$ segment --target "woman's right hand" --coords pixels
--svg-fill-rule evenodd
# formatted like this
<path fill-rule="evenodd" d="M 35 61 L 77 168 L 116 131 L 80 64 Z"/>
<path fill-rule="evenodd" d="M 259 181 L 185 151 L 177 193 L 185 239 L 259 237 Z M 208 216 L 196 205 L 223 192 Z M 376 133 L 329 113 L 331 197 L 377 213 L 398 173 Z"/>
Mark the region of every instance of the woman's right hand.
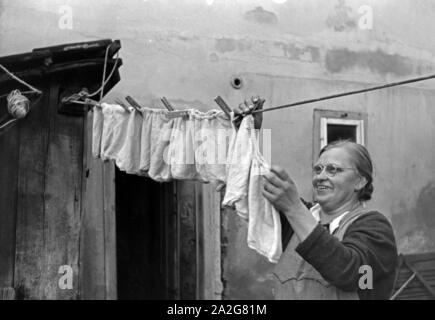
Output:
<path fill-rule="evenodd" d="M 290 216 L 298 213 L 303 206 L 300 199 L 296 185 L 284 168 L 278 166 L 272 165 L 269 172 L 263 175 L 263 188 L 262 193 L 271 203 L 275 208 L 275 209 L 284 213 L 288 216 Z"/>
<path fill-rule="evenodd" d="M 301 201 L 296 185 L 287 172 L 283 168 L 276 166 L 272 166 L 270 172 L 264 175 L 264 180 L 262 194 L 276 209 L 284 214 L 301 242 L 305 240 L 318 224 L 317 221 L 311 213 Z"/>
<path fill-rule="evenodd" d="M 244 102 L 239 104 L 238 108 L 233 110 L 235 115 L 234 121 L 236 128 L 239 128 L 241 122 L 244 116 L 245 115 L 249 114 L 253 111 L 262 109 L 264 104 L 265 100 L 260 98 L 259 96 L 254 96 L 256 97 L 251 97 L 250 101 L 246 100 Z M 260 129 L 262 124 L 263 117 L 263 113 L 253 113 L 254 121 L 254 125 L 255 129 Z"/>

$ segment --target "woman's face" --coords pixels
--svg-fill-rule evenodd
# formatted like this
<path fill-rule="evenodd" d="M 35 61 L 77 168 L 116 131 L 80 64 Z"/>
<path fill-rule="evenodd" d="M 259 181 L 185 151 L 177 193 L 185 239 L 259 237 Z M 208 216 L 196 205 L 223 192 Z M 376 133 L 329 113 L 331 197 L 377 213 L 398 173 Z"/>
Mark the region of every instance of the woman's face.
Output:
<path fill-rule="evenodd" d="M 357 192 L 355 192 L 357 186 L 360 187 L 361 183 L 361 177 L 356 169 L 354 162 L 345 148 L 337 147 L 328 150 L 322 153 L 315 165 L 323 165 L 332 164 L 340 168 L 348 168 L 346 169 L 340 170 L 333 176 L 328 176 L 325 168 L 321 173 L 317 174 L 313 172 L 313 178 L 312 182 L 314 191 L 314 195 L 315 201 L 319 203 L 323 210 L 331 211 L 339 208 L 346 204 L 352 204 L 358 200 Z"/>

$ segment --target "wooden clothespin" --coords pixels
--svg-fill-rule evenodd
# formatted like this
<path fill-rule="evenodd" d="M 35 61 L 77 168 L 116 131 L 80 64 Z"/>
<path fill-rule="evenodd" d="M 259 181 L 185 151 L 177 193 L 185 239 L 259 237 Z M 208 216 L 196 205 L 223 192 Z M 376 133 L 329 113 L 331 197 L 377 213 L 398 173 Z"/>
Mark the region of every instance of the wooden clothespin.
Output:
<path fill-rule="evenodd" d="M 173 111 L 175 110 L 173 106 L 170 103 L 164 96 L 162 99 L 161 97 L 161 100 L 164 105 L 168 111 Z"/>
<path fill-rule="evenodd" d="M 134 108 L 138 111 L 140 111 L 142 109 L 142 105 L 141 107 L 131 96 L 126 96 L 125 98 L 128 103 Z"/>
<path fill-rule="evenodd" d="M 231 114 L 232 110 L 231 109 L 226 102 L 225 102 L 221 96 L 217 96 L 215 99 L 215 101 L 226 115 L 230 118 L 231 118 Z"/>
<path fill-rule="evenodd" d="M 101 104 L 96 101 L 91 99 L 87 97 L 88 95 L 88 89 L 86 88 L 82 88 L 82 90 L 78 93 L 73 94 L 69 96 L 63 97 L 61 101 L 62 103 L 60 110 L 61 113 L 70 114 L 79 114 L 82 112 L 77 110 L 73 108 L 67 106 L 67 105 L 72 104 L 80 104 L 85 106 L 88 108 L 91 106 L 96 106 L 101 107 Z"/>
<path fill-rule="evenodd" d="M 96 101 L 89 98 L 85 98 L 84 101 L 77 100 L 71 99 L 65 100 L 67 99 L 62 99 L 62 103 L 67 104 L 72 103 L 85 105 L 89 105 L 99 107 L 101 107 L 101 104 Z"/>
<path fill-rule="evenodd" d="M 130 112 L 129 108 L 119 99 L 117 98 L 113 99 L 116 100 L 114 101 L 126 110 L 126 111 Z"/>
<path fill-rule="evenodd" d="M 94 100 L 87 98 L 85 98 L 85 100 L 84 104 L 90 105 L 93 106 L 102 108 L 101 107 L 101 103 L 98 102 Z M 76 101 L 76 103 L 82 103 L 77 101 Z"/>
<path fill-rule="evenodd" d="M 169 112 L 167 113 L 167 117 L 170 118 L 184 117 L 189 115 L 189 111 L 187 110 L 176 110 L 168 100 L 164 97 L 160 99 L 164 105 Z"/>

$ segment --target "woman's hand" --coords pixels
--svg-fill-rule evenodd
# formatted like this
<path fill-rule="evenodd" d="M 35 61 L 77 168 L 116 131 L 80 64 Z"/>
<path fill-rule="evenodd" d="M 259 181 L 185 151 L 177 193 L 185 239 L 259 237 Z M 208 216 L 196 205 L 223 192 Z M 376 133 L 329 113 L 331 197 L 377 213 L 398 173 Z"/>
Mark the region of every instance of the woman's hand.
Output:
<path fill-rule="evenodd" d="M 301 201 L 295 184 L 288 174 L 283 168 L 276 166 L 272 166 L 271 171 L 264 176 L 264 181 L 262 193 L 272 204 L 276 209 L 284 214 L 301 242 L 307 238 L 318 224 L 314 217 Z"/>
<path fill-rule="evenodd" d="M 270 172 L 264 175 L 264 180 L 262 193 L 272 204 L 277 210 L 282 212 L 289 217 L 298 213 L 303 206 L 301 201 L 295 184 L 288 174 L 283 168 L 276 166 L 272 166 Z"/>
<path fill-rule="evenodd" d="M 239 128 L 239 127 L 244 115 L 249 114 L 253 111 L 262 109 L 264 104 L 265 100 L 260 98 L 259 96 L 251 97 L 251 98 L 248 102 L 246 99 L 243 103 L 239 104 L 238 108 L 233 110 L 235 115 L 234 122 L 236 127 Z M 254 121 L 254 125 L 255 129 L 260 129 L 262 124 L 263 117 L 262 113 L 255 113 L 254 115 L 253 113 Z"/>

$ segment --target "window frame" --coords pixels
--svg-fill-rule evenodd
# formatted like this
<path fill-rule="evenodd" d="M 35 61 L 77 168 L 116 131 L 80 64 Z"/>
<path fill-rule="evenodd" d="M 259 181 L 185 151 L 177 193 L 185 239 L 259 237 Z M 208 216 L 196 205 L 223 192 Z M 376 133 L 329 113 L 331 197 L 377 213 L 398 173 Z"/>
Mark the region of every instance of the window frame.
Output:
<path fill-rule="evenodd" d="M 330 124 L 336 125 L 351 126 L 356 126 L 356 142 L 364 145 L 364 120 L 344 119 L 331 118 L 325 117 L 320 117 L 320 149 L 324 147 L 328 142 L 326 141 L 328 136 L 327 127 Z"/>
<path fill-rule="evenodd" d="M 361 144 L 367 147 L 367 138 L 368 118 L 367 113 L 342 110 L 334 110 L 314 109 L 313 114 L 313 132 L 313 165 L 317 159 L 320 150 L 327 144 L 327 124 L 349 125 L 356 126 L 356 141 Z"/>

